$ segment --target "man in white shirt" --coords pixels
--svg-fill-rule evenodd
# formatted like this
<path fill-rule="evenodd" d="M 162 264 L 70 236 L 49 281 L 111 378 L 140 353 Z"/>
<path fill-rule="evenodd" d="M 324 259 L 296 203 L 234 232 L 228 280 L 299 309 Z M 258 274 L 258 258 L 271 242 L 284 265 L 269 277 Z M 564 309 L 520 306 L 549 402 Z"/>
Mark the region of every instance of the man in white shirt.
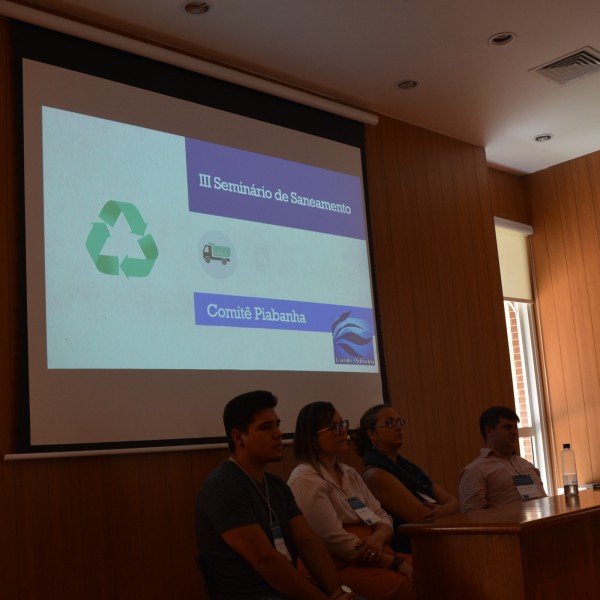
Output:
<path fill-rule="evenodd" d="M 486 447 L 481 449 L 481 454 L 462 471 L 459 482 L 459 497 L 461 509 L 463 513 L 500 506 L 547 495 L 536 467 L 518 455 L 518 426 L 519 418 L 515 412 L 508 407 L 499 406 L 489 408 L 480 416 L 480 430 L 485 442 Z"/>

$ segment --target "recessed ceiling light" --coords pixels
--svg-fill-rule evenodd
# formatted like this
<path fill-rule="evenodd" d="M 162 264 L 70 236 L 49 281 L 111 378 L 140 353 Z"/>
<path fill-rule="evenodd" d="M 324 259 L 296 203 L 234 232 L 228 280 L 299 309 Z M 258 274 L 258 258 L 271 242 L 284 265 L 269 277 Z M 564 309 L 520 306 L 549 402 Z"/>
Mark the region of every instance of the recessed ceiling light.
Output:
<path fill-rule="evenodd" d="M 534 137 L 535 142 L 543 142 L 548 141 L 553 138 L 553 134 L 549 134 L 548 133 L 544 134 L 541 134 Z"/>
<path fill-rule="evenodd" d="M 190 14 L 204 14 L 210 10 L 210 6 L 208 2 L 192 1 L 187 3 L 186 3 L 184 7 L 186 11 Z"/>
<path fill-rule="evenodd" d="M 495 46 L 506 45 L 512 43 L 516 38 L 516 34 L 508 32 L 503 32 L 494 35 L 489 38 L 488 43 Z"/>
<path fill-rule="evenodd" d="M 412 89 L 418 85 L 418 82 L 414 80 L 403 80 L 397 84 L 397 87 L 404 90 Z"/>

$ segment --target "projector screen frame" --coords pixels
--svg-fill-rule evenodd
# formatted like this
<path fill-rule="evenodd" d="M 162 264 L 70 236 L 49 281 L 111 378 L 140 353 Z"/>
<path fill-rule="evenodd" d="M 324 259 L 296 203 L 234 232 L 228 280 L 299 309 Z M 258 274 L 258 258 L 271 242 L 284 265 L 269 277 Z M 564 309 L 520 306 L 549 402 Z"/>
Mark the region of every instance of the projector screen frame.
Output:
<path fill-rule="evenodd" d="M 23 83 L 21 67 L 23 59 L 30 59 L 200 104 L 289 128 L 289 112 L 293 110 L 296 122 L 293 128 L 313 135 L 326 136 L 330 139 L 358 147 L 361 153 L 365 200 L 366 221 L 369 255 L 371 259 L 371 275 L 374 312 L 376 316 L 378 354 L 383 400 L 389 402 L 378 310 L 376 280 L 372 260 L 371 224 L 369 218 L 363 125 L 341 117 L 219 80 L 86 41 L 21 23 L 12 23 L 13 68 L 15 80 L 17 122 L 23 123 L 22 96 Z M 138 449 L 204 447 L 225 444 L 225 436 L 199 438 L 68 444 L 32 445 L 30 432 L 27 361 L 27 310 L 23 307 L 23 360 L 20 374 L 22 397 L 18 407 L 17 454 L 111 451 Z M 21 161 L 20 196 L 24 197 L 24 168 Z M 20 210 L 22 241 L 25 237 L 25 224 L 24 209 Z M 22 306 L 26 306 L 26 282 L 22 278 Z M 18 142 L 21 157 L 24 143 L 22 128 Z M 235 102 L 228 100 L 234 88 L 238 97 Z M 239 97 L 244 99 L 240 106 Z M 292 434 L 285 434 L 288 440 Z M 23 240 L 22 249 L 25 255 Z"/>

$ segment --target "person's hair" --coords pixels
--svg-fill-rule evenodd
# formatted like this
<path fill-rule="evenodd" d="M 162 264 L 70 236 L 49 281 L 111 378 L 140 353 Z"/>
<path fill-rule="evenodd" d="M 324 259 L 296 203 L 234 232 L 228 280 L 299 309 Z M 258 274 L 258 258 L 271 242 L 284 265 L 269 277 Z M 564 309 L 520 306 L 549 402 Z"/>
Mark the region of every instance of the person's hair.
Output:
<path fill-rule="evenodd" d="M 277 404 L 277 398 L 269 391 L 256 390 L 239 395 L 228 402 L 224 409 L 223 416 L 223 421 L 229 447 L 233 453 L 235 446 L 231 434 L 232 430 L 236 429 L 245 432 L 247 432 L 249 426 L 252 422 L 256 414 L 265 409 L 274 408 Z"/>
<path fill-rule="evenodd" d="M 293 445 L 296 460 L 301 463 L 306 463 L 312 466 L 315 470 L 319 471 L 318 450 L 318 431 L 328 426 L 332 421 L 335 414 L 335 407 L 329 402 L 317 401 L 306 405 L 301 409 L 297 417 Z M 336 461 L 336 469 L 339 469 L 338 463 Z"/>
<path fill-rule="evenodd" d="M 486 432 L 487 427 L 495 428 L 498 424 L 501 418 L 503 418 L 513 422 L 520 422 L 520 419 L 513 409 L 503 406 L 495 406 L 487 409 L 481 414 L 479 422 L 480 431 L 484 441 L 487 441 Z"/>
<path fill-rule="evenodd" d="M 388 407 L 390 405 L 384 404 L 378 404 L 368 409 L 361 417 L 359 427 L 355 430 L 351 434 L 358 456 L 362 457 L 373 445 L 369 436 L 368 432 L 374 430 L 379 413 L 383 409 Z"/>

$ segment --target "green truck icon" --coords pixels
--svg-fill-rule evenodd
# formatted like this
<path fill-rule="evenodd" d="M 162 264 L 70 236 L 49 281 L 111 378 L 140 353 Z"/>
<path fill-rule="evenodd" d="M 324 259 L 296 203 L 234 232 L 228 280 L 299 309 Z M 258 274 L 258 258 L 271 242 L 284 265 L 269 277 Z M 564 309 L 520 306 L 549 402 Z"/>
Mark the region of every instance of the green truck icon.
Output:
<path fill-rule="evenodd" d="M 214 260 L 219 261 L 225 266 L 231 259 L 231 250 L 229 247 L 216 245 L 213 243 L 206 243 L 203 249 L 203 257 L 206 262 L 209 263 Z"/>

